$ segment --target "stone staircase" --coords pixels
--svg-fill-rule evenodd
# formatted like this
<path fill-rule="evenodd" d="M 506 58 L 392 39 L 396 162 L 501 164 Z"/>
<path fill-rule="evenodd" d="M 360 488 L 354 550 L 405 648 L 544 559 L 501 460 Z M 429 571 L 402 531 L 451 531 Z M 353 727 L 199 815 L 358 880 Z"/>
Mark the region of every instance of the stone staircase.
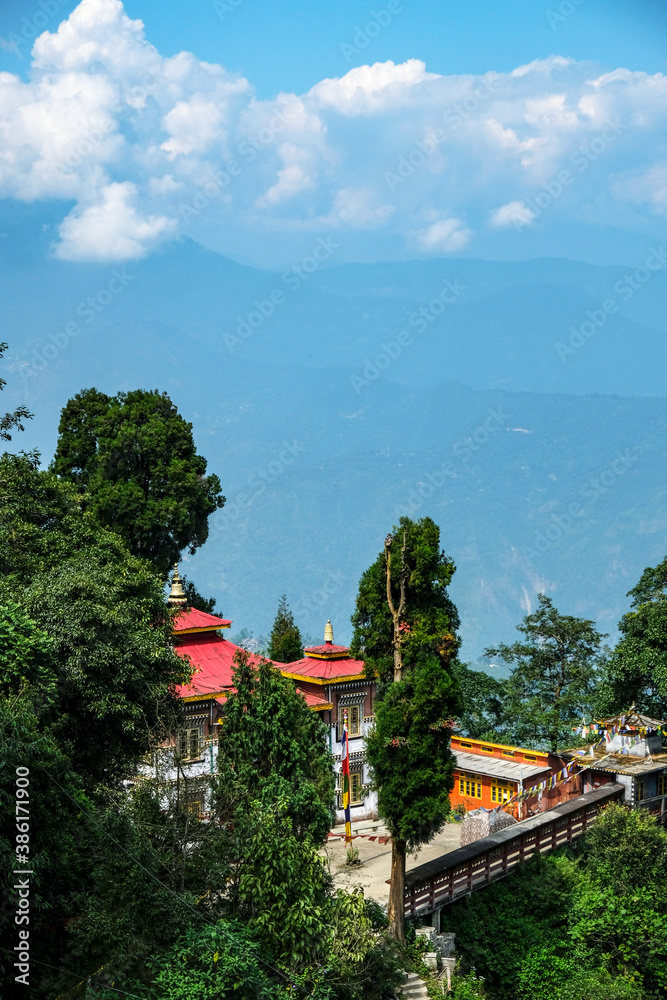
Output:
<path fill-rule="evenodd" d="M 402 997 L 412 1000 L 428 1000 L 428 994 L 426 984 L 416 973 L 410 972 L 406 974 L 403 986 L 401 988 L 401 993 Z"/>
<path fill-rule="evenodd" d="M 455 945 L 455 933 L 448 933 L 438 934 L 434 927 L 419 927 L 416 932 L 417 936 L 427 945 L 428 949 L 423 955 L 423 959 L 437 981 L 442 991 L 446 995 L 451 987 L 451 978 L 456 966 Z M 406 978 L 402 991 L 402 997 L 424 1000 L 428 997 L 426 983 L 416 973 L 406 973 Z"/>

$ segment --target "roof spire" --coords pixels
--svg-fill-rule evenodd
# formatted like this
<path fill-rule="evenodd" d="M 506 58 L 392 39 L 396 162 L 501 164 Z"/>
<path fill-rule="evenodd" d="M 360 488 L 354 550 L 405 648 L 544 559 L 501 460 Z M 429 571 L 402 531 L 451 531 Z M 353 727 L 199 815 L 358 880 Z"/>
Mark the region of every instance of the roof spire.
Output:
<path fill-rule="evenodd" d="M 178 571 L 178 566 L 177 562 L 174 566 L 170 593 L 168 599 L 168 603 L 171 605 L 183 605 L 187 604 L 187 600 L 180 578 Z"/>
<path fill-rule="evenodd" d="M 332 644 L 334 639 L 333 628 L 330 620 L 327 620 L 324 633 L 324 637 L 325 643 Z"/>

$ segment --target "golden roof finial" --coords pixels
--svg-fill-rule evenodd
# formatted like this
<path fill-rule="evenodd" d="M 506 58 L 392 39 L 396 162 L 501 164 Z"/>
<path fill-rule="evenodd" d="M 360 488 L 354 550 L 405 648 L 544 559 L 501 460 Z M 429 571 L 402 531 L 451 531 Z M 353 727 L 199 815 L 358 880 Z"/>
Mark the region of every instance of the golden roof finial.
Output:
<path fill-rule="evenodd" d="M 187 600 L 180 578 L 178 571 L 178 564 L 174 564 L 174 570 L 172 580 L 170 593 L 168 599 L 168 603 L 172 605 L 185 605 Z"/>
<path fill-rule="evenodd" d="M 332 624 L 331 624 L 330 620 L 327 620 L 324 633 L 324 637 L 325 643 L 333 643 L 334 637 Z"/>

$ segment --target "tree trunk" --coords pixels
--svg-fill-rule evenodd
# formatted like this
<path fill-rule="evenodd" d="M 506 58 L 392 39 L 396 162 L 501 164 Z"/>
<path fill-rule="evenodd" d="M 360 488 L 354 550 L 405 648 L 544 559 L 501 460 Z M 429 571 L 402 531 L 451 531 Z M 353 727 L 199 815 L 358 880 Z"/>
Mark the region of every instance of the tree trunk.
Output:
<path fill-rule="evenodd" d="M 404 841 L 392 838 L 391 882 L 388 908 L 389 930 L 392 937 L 399 943 L 405 943 L 405 918 L 404 901 L 406 857 L 406 845 Z"/>
<path fill-rule="evenodd" d="M 401 645 L 400 622 L 398 614 L 394 614 L 393 633 L 394 661 L 394 674 L 393 678 L 394 682 L 400 682 L 402 679 L 402 652 Z"/>

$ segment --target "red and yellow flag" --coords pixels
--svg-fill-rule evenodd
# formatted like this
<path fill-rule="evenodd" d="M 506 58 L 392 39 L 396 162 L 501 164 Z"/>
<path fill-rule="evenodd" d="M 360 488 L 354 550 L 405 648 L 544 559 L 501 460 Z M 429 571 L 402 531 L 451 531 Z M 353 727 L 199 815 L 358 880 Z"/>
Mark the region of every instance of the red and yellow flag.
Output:
<path fill-rule="evenodd" d="M 344 718 L 342 738 L 342 785 L 343 793 L 342 797 L 345 821 L 345 844 L 351 844 L 352 839 L 351 830 L 350 805 L 350 785 L 349 752 L 347 721 L 347 710 L 344 710 Z"/>

